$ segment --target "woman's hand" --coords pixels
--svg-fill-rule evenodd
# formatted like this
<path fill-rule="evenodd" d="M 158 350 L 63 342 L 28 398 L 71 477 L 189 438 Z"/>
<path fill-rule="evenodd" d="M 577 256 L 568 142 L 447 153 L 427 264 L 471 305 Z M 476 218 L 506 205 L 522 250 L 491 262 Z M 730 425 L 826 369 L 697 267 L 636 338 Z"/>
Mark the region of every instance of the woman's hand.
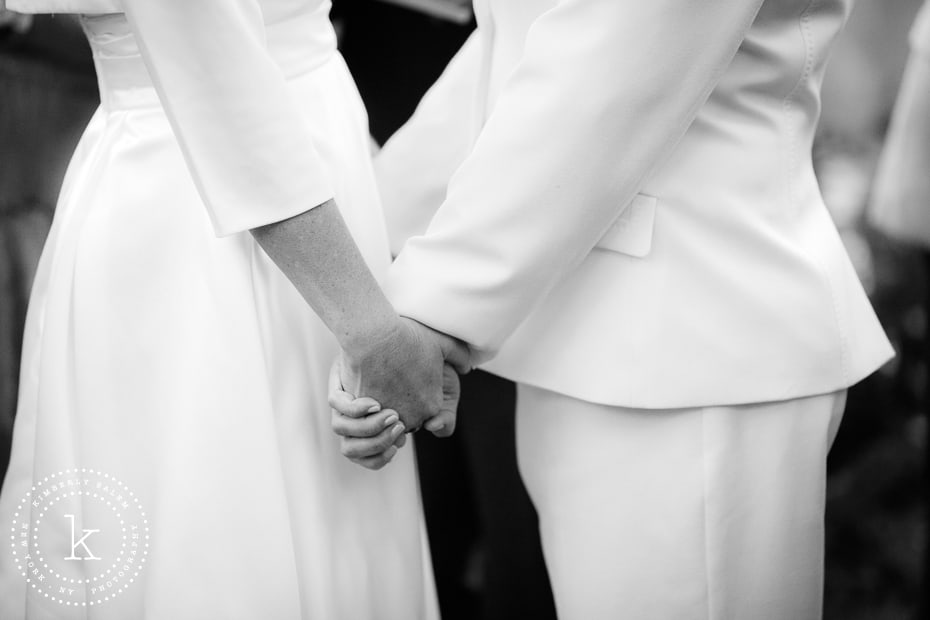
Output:
<path fill-rule="evenodd" d="M 409 432 L 414 432 L 429 420 L 442 416 L 440 422 L 434 422 L 437 431 L 440 423 L 450 418 L 444 410 L 455 409 L 456 403 L 450 400 L 458 391 L 445 388 L 450 379 L 444 375 L 444 364 L 450 364 L 463 373 L 469 370 L 469 352 L 467 346 L 451 337 L 405 317 L 365 338 L 356 339 L 356 345 L 344 348 L 339 363 L 340 383 L 343 389 L 354 395 L 371 397 L 383 407 L 395 410 Z"/>
<path fill-rule="evenodd" d="M 357 398 L 344 390 L 340 378 L 340 361 L 336 360 L 331 370 L 329 389 L 329 401 L 332 408 L 332 427 L 334 432 L 341 437 L 341 451 L 350 460 L 369 469 L 377 470 L 389 463 L 406 441 L 405 428 L 397 413 L 390 409 L 382 410 L 379 403 L 368 397 Z M 443 369 L 443 403 L 438 414 L 424 423 L 424 428 L 438 437 L 448 437 L 454 432 L 456 421 L 456 408 L 460 393 L 459 374 L 447 363 Z"/>
<path fill-rule="evenodd" d="M 0 0 L 0 31 L 9 29 L 18 34 L 24 34 L 31 28 L 33 21 L 33 16 L 12 11 L 5 8 L 5 0 Z"/>

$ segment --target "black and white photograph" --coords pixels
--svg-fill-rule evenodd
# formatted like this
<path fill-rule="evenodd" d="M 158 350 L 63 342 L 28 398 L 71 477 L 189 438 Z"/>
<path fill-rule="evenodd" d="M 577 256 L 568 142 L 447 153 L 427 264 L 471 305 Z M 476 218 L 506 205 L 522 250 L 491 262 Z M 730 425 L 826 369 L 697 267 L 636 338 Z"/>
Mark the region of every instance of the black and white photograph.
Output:
<path fill-rule="evenodd" d="M 930 618 L 928 428 L 930 409 L 930 0 L 0 0 L 0 620 L 922 620 Z"/>

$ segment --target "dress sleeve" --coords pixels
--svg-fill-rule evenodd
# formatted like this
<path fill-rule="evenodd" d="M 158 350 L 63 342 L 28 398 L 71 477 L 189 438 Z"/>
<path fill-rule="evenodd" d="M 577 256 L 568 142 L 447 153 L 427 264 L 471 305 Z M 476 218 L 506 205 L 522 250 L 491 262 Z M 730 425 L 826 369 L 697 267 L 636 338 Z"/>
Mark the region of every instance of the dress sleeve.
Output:
<path fill-rule="evenodd" d="M 424 235 L 410 239 L 394 264 L 386 284 L 397 311 L 470 343 L 479 361 L 490 356 L 566 273 L 581 263 L 662 158 L 669 154 L 691 123 L 731 61 L 763 2 L 758 0 L 562 0 L 531 24 L 522 58 L 503 87 L 470 155 L 452 177 L 446 198 Z"/>
<path fill-rule="evenodd" d="M 288 92 L 284 76 L 267 51 L 262 13 L 257 0 L 123 0 L 123 5 L 160 98 L 218 237 L 290 218 L 324 202 L 334 195 L 322 160 L 314 145 L 306 122 Z"/>

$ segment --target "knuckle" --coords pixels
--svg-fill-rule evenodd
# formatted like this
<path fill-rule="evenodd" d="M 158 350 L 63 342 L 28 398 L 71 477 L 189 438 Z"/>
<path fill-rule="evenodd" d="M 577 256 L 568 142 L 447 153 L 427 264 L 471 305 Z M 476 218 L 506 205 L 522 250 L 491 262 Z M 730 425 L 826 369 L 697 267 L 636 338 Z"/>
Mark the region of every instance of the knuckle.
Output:
<path fill-rule="evenodd" d="M 345 456 L 349 458 L 356 458 L 356 452 L 353 445 L 345 440 L 343 440 L 340 447 L 341 453 Z"/>
<path fill-rule="evenodd" d="M 382 437 L 375 440 L 363 440 L 355 438 L 352 440 L 346 440 L 343 445 L 342 449 L 344 455 L 353 458 L 370 458 L 384 451 L 388 447 Z"/>
<path fill-rule="evenodd" d="M 380 421 L 376 420 L 366 420 L 362 426 L 361 431 L 367 436 L 371 436 L 375 435 L 378 431 L 380 425 Z"/>

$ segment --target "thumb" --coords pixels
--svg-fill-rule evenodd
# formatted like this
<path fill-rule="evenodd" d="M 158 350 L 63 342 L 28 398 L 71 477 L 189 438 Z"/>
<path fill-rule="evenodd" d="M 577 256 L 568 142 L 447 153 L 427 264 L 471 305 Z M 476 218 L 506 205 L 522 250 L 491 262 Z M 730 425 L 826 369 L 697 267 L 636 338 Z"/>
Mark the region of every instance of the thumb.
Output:
<path fill-rule="evenodd" d="M 469 347 L 465 342 L 413 319 L 409 319 L 418 329 L 425 330 L 438 344 L 445 362 L 451 365 L 459 374 L 466 374 L 472 369 L 471 360 L 471 353 Z"/>
<path fill-rule="evenodd" d="M 443 334 L 441 345 L 442 354 L 447 365 L 450 365 L 454 370 L 460 374 L 466 374 L 472 370 L 470 349 L 466 343 L 450 336 Z"/>
<path fill-rule="evenodd" d="M 347 361 L 343 352 L 334 364 L 331 371 L 330 386 L 332 392 L 333 384 L 338 383 L 338 387 L 349 394 L 353 398 L 361 397 L 361 380 L 357 373 L 352 372 L 351 365 Z"/>

